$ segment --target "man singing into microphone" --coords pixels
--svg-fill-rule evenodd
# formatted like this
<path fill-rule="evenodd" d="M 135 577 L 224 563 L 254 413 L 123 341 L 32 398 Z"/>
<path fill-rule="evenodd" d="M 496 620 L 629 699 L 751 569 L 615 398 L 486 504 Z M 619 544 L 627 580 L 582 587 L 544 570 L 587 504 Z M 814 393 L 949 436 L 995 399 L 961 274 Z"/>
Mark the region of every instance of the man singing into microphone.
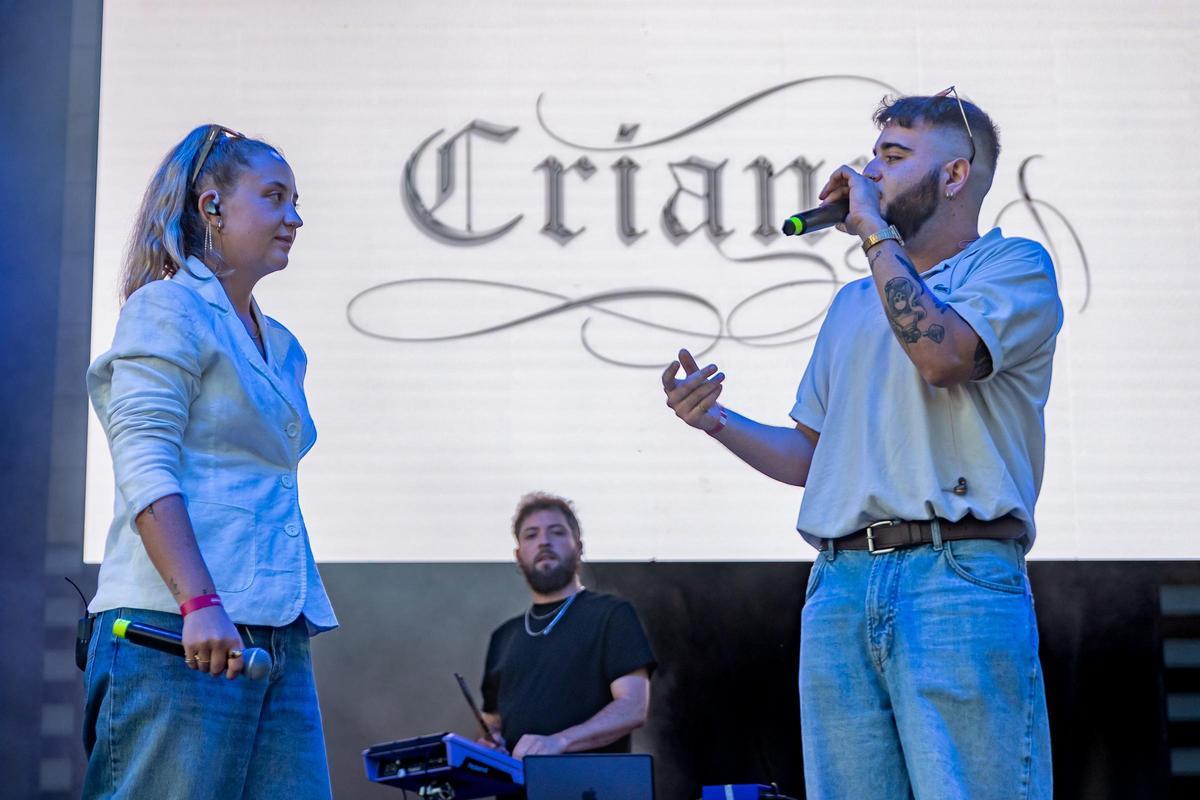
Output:
<path fill-rule="evenodd" d="M 833 172 L 820 197 L 829 203 L 849 200 L 849 212 L 840 228 L 861 239 L 872 274 L 842 287 L 828 311 L 790 413 L 796 427 L 771 427 L 736 414 L 716 403 L 724 377 L 713 364 L 701 370 L 686 350 L 662 375 L 669 406 L 688 424 L 707 432 L 753 468 L 804 490 L 797 526 L 803 538 L 818 549 L 801 618 L 800 694 L 805 772 L 808 798 L 971 798 L 1051 798 L 1049 735 L 1036 627 L 1024 556 L 1034 540 L 1034 505 L 1041 483 L 1045 444 L 1043 416 L 1062 311 L 1051 261 L 1041 245 L 992 230 L 978 236 L 979 210 L 993 180 L 999 149 L 997 131 L 987 114 L 950 91 L 885 101 L 874 116 L 881 135 L 862 174 L 845 165 Z M 676 379 L 681 362 L 688 377 Z"/>

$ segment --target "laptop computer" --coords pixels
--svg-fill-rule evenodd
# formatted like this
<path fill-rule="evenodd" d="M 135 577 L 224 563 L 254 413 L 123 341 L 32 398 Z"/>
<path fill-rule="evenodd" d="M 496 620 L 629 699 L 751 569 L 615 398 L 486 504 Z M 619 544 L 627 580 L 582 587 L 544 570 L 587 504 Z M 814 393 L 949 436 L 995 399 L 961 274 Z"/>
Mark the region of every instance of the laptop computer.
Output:
<path fill-rule="evenodd" d="M 548 756 L 529 756 L 524 759 L 524 774 L 527 800 L 654 800 L 653 761 L 649 754 L 565 754 Z"/>

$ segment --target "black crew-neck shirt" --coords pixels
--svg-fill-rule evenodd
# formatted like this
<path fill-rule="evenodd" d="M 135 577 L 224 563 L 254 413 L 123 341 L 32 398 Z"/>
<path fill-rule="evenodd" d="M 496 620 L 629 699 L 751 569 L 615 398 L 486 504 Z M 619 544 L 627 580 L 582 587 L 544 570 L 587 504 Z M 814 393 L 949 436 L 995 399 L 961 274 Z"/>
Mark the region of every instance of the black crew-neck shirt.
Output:
<path fill-rule="evenodd" d="M 527 633 L 525 614 L 509 620 L 493 632 L 488 649 L 482 689 L 484 711 L 501 715 L 502 734 L 511 750 L 524 734 L 550 735 L 586 721 L 613 700 L 610 683 L 644 666 L 651 673 L 656 664 L 648 639 L 631 603 L 618 597 L 581 590 L 547 635 L 531 636 Z M 533 613 L 547 617 L 529 619 L 529 627 L 536 633 L 551 624 L 561 603 L 534 605 Z M 629 735 L 593 752 L 629 752 L 631 740 Z"/>

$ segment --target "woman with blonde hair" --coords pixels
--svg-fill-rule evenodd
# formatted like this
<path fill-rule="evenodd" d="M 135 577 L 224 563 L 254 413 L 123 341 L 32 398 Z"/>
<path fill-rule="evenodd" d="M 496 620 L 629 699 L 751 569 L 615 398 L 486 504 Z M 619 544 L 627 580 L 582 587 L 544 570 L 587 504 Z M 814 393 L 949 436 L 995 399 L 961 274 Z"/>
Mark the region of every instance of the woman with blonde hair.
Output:
<path fill-rule="evenodd" d="M 262 277 L 285 268 L 301 222 L 293 172 L 275 147 L 214 124 L 196 128 L 168 153 L 149 184 L 132 234 L 122 280 L 122 308 L 112 347 L 92 364 L 87 373 L 88 392 L 113 454 L 116 496 L 97 592 L 88 610 L 97 615 L 86 668 L 85 744 L 89 755 L 84 797 L 261 798 L 328 798 L 331 791 L 308 638 L 338 626 L 312 555 L 296 492 L 297 465 L 316 437 L 303 390 L 307 356 L 287 328 L 261 313 L 251 292 Z M 117 617 L 182 632 L 184 659 L 133 645 L 112 633 Z M 246 646 L 267 649 L 273 665 L 267 677 L 253 681 L 241 676 Z"/>

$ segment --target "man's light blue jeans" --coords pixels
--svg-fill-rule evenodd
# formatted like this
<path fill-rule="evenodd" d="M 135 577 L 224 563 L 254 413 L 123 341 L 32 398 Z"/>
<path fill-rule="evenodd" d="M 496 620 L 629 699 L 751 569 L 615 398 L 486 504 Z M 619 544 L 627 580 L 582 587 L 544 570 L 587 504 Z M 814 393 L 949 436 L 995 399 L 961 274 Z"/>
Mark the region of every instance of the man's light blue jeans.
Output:
<path fill-rule="evenodd" d="M 89 757 L 82 796 L 86 798 L 175 798 L 182 800 L 245 800 L 257 799 L 328 800 L 331 794 L 325 748 L 310 658 L 309 638 L 303 618 L 284 628 L 238 626 L 247 645 L 262 647 L 272 656 L 273 668 L 266 678 L 256 681 L 218 677 L 186 668 L 182 658 L 117 639 L 112 634 L 112 621 L 119 617 L 179 632 L 182 624 L 180 615 L 136 609 L 102 611 L 96 620 L 85 677 L 86 695 L 84 742 Z"/>
<path fill-rule="evenodd" d="M 856 550 L 826 550 L 818 555 L 810 575 L 802 617 L 799 685 L 806 787 L 808 800 L 1022 800 L 1051 798 L 1050 741 L 1034 611 L 1021 545 L 1016 541 L 966 540 L 914 547 L 878 555 Z"/>

